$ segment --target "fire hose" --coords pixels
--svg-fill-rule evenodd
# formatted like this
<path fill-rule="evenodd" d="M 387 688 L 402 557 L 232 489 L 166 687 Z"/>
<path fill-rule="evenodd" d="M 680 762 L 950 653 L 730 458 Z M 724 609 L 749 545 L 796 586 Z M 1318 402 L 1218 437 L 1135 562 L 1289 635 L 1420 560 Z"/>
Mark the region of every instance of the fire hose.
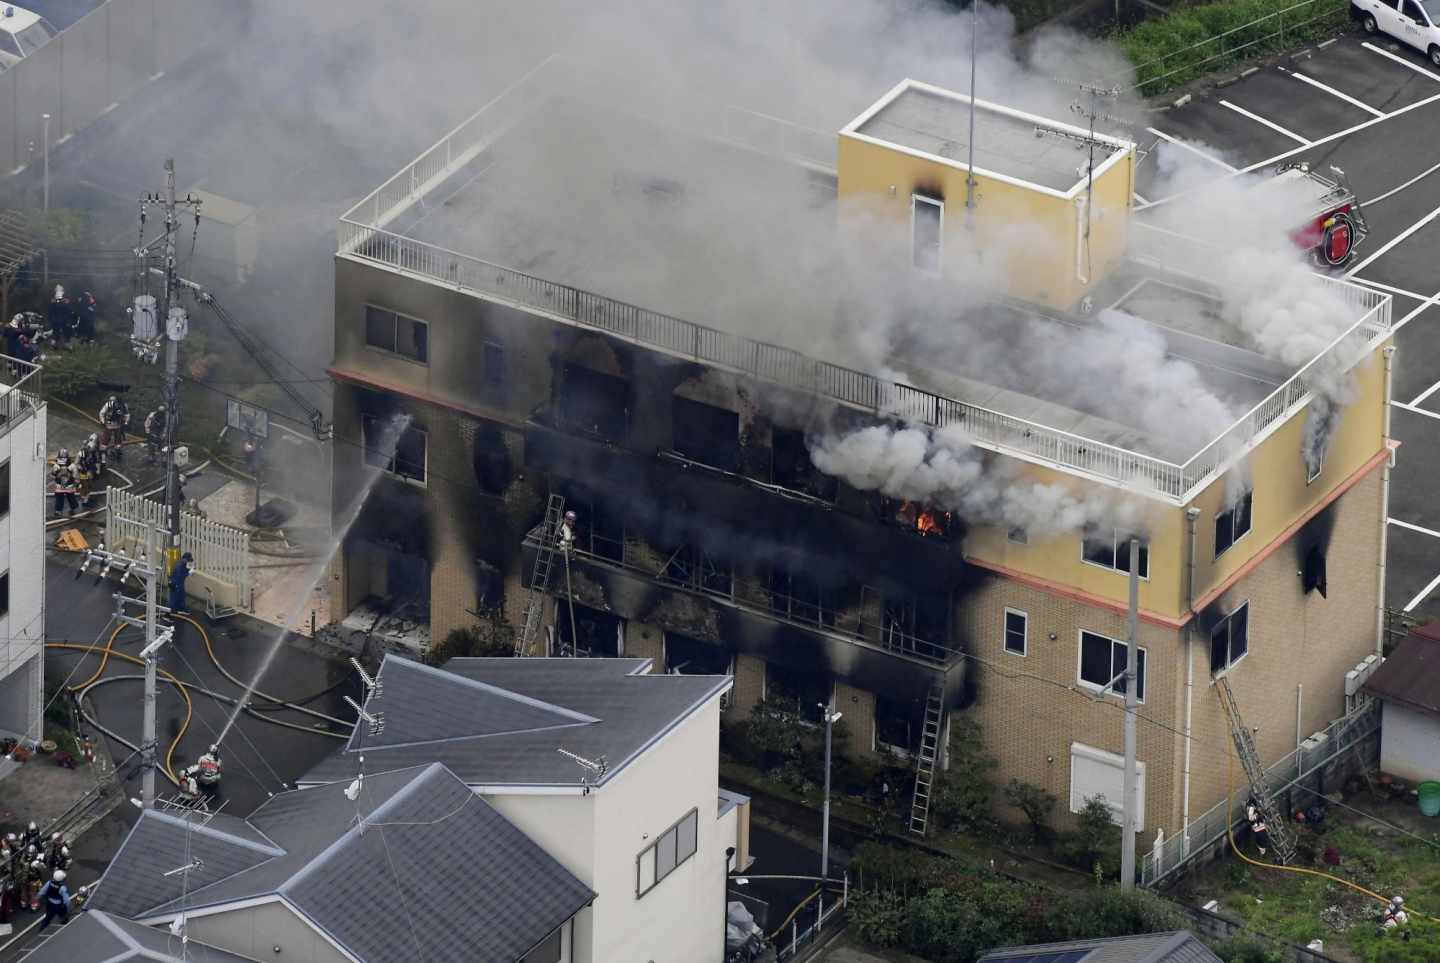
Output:
<path fill-rule="evenodd" d="M 1391 903 L 1389 899 L 1373 891 L 1346 879 L 1321 871 L 1300 867 L 1293 867 L 1256 860 L 1244 854 L 1235 843 L 1233 831 L 1234 823 L 1227 820 L 1227 837 L 1231 848 L 1237 856 L 1247 863 L 1262 868 L 1321 877 L 1348 887 L 1387 905 Z M 1233 752 L 1227 750 L 1227 801 L 1233 798 L 1232 765 Z M 1417 915 L 1436 923 L 1440 923 L 1440 919 L 1415 911 Z"/>

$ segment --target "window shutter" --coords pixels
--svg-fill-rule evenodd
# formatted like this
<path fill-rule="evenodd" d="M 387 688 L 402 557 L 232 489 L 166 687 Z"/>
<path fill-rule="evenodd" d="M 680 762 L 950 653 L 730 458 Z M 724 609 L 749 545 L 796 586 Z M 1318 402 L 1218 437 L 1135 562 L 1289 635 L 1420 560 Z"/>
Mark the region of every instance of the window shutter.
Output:
<path fill-rule="evenodd" d="M 1088 799 L 1103 795 L 1116 823 L 1120 823 L 1123 806 L 1124 769 L 1122 756 L 1078 743 L 1071 744 L 1070 812 L 1079 813 Z M 1145 763 L 1137 761 L 1137 831 L 1144 830 L 1145 790 Z"/>

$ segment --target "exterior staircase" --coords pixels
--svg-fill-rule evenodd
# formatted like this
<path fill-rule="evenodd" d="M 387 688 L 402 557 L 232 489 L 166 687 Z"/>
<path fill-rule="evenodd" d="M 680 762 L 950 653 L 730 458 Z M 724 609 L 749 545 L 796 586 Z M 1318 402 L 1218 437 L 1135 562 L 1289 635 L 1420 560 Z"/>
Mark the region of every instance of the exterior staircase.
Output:
<path fill-rule="evenodd" d="M 535 557 L 529 591 L 522 616 L 521 632 L 516 646 L 517 655 L 524 657 L 531 655 L 539 634 L 543 608 L 550 580 L 559 534 L 560 525 L 564 515 L 565 507 L 564 497 L 553 493 L 548 498 L 545 515 L 540 527 L 540 544 Z"/>
<path fill-rule="evenodd" d="M 1244 723 L 1227 677 L 1221 675 L 1216 681 L 1217 694 L 1229 718 L 1234 742 L 1250 785 L 1251 793 L 1258 805 L 1279 863 L 1288 864 L 1294 856 L 1296 845 L 1294 833 L 1284 820 L 1282 811 L 1270 789 L 1250 730 Z"/>
<path fill-rule="evenodd" d="M 943 718 L 943 684 L 937 680 L 932 686 L 927 698 L 919 748 L 916 760 L 916 774 L 909 828 L 911 832 L 922 837 L 926 835 L 931 791 L 938 758 Z"/>

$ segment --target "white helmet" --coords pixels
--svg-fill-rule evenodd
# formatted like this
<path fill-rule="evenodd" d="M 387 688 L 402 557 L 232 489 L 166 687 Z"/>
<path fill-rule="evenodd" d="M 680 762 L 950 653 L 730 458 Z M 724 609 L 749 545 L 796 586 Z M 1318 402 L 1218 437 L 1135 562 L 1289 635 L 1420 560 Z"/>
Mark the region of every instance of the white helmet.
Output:
<path fill-rule="evenodd" d="M 208 749 L 208 752 L 213 755 L 218 753 L 218 744 L 211 744 Z"/>
<path fill-rule="evenodd" d="M 37 830 L 38 828 L 35 822 L 31 821 L 28 825 L 28 830 L 33 832 Z M 60 451 L 64 452 L 65 448 Z"/>
<path fill-rule="evenodd" d="M 57 869 L 53 874 L 53 880 L 58 883 L 63 882 L 67 876 L 66 871 Z"/>
<path fill-rule="evenodd" d="M 62 835 L 58 832 L 53 832 L 51 838 L 51 842 L 59 841 Z"/>
<path fill-rule="evenodd" d="M 1402 896 L 1397 895 L 1391 898 L 1390 904 L 1394 908 L 1398 908 L 1402 905 L 1404 901 Z"/>
<path fill-rule="evenodd" d="M 57 284 L 54 291 L 54 300 L 63 300 L 65 293 L 63 286 Z"/>

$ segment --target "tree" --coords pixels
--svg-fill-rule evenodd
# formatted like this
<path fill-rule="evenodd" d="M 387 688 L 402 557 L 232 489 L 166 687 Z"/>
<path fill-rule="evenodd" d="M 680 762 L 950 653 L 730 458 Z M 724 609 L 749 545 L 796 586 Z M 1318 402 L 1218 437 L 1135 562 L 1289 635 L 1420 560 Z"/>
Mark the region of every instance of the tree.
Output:
<path fill-rule="evenodd" d="M 1044 842 L 1050 834 L 1049 819 L 1057 800 L 1054 795 L 1040 787 L 1012 778 L 1004 789 L 1005 798 L 1010 805 L 1020 810 L 1025 816 L 1037 841 Z"/>
<path fill-rule="evenodd" d="M 952 720 L 948 747 L 949 767 L 938 776 L 930 801 L 930 813 L 942 830 L 971 830 L 985 826 L 991 821 L 995 788 L 990 775 L 999 763 L 985 752 L 981 727 L 971 719 L 963 716 Z"/>
<path fill-rule="evenodd" d="M 1089 797 L 1078 815 L 1076 831 L 1070 837 L 1070 851 L 1067 855 L 1075 864 L 1087 870 L 1093 870 L 1100 865 L 1108 874 L 1118 871 L 1119 861 L 1120 829 L 1114 824 L 1112 812 L 1103 797 Z"/>

